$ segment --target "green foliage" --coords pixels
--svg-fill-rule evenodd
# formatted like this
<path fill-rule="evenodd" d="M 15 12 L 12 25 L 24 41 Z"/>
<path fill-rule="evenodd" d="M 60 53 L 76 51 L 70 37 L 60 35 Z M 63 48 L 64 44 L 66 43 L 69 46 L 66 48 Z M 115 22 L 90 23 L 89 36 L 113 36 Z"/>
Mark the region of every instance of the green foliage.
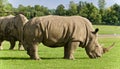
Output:
<path fill-rule="evenodd" d="M 67 5 L 70 6 L 66 9 L 64 5 L 62 4 L 58 5 L 56 9 L 49 9 L 46 7 L 40 5 L 30 6 L 23 6 L 21 3 L 18 8 L 14 8 L 8 1 L 9 0 L 0 0 L 0 16 L 5 16 L 11 14 L 15 15 L 16 14 L 21 13 L 25 15 L 28 19 L 30 19 L 34 17 L 49 15 L 54 15 L 67 16 L 71 16 L 78 15 L 88 18 L 93 24 L 98 25 L 120 25 L 120 5 L 116 4 L 112 5 L 111 7 L 105 8 L 105 4 L 106 4 L 105 0 L 98 0 L 98 4 L 99 8 L 98 8 L 91 3 L 89 3 L 81 1 L 78 3 L 73 2 L 75 1 L 69 1 L 71 2 Z"/>
<path fill-rule="evenodd" d="M 120 5 L 116 4 L 114 4 L 114 5 L 108 8 L 104 9 L 100 9 L 100 13 L 102 17 L 102 18 L 101 21 L 102 19 L 102 24 L 109 25 L 120 25 Z"/>
<path fill-rule="evenodd" d="M 55 14 L 58 15 L 62 16 L 66 15 L 66 11 L 64 5 L 60 4 L 56 9 Z"/>
<path fill-rule="evenodd" d="M 104 1 L 106 0 L 98 0 L 98 5 L 100 10 L 101 8 L 101 10 L 105 9 L 106 2 Z"/>
<path fill-rule="evenodd" d="M 18 5 L 20 6 L 16 9 L 17 11 L 18 12 L 24 14 L 26 16 L 28 17 L 26 18 L 30 18 L 28 19 L 38 16 L 50 15 L 49 14 L 48 8 L 43 6 L 37 5 L 33 6 L 35 7 L 27 6 L 26 7 L 22 5 Z"/>
<path fill-rule="evenodd" d="M 120 13 L 118 13 L 120 10 L 120 6 L 113 5 L 113 6 L 105 10 L 104 9 L 103 22 L 104 23 L 107 25 L 120 25 L 120 19 L 119 21 Z"/>
<path fill-rule="evenodd" d="M 80 8 L 79 15 L 87 18 L 94 24 L 101 24 L 101 15 L 99 14 L 99 10 L 91 3 L 86 3 Z"/>
<path fill-rule="evenodd" d="M 70 1 L 69 8 L 67 11 L 67 15 L 69 16 L 73 15 L 77 15 L 77 4 L 76 4 L 72 1 Z"/>
<path fill-rule="evenodd" d="M 93 24 L 98 25 L 120 25 L 120 12 L 119 14 L 120 10 L 120 5 L 116 4 L 115 4 L 112 6 L 108 8 L 105 8 L 105 4 L 106 4 L 105 0 L 100 0 L 98 1 L 99 5 L 99 8 L 95 7 L 92 3 L 83 2 L 81 1 L 77 4 L 72 1 L 70 1 L 69 7 L 70 8 L 66 9 L 66 16 L 78 15 L 88 18 Z M 60 5 L 59 5 L 56 10 L 58 13 L 58 9 L 59 7 L 59 14 L 56 15 L 62 15 L 60 13 L 63 13 L 65 9 L 63 7 L 61 11 L 60 9 Z M 53 14 L 54 16 L 54 13 Z"/>
<path fill-rule="evenodd" d="M 13 8 L 11 4 L 7 1 L 9 0 L 0 0 L 0 16 L 6 16 L 7 14 L 3 12 L 12 12 L 13 9 L 11 8 Z"/>
<path fill-rule="evenodd" d="M 115 3 L 112 7 L 111 5 L 111 10 L 115 11 L 113 17 L 114 15 L 114 20 L 116 17 L 116 20 L 114 21 L 115 25 L 120 25 L 120 5 L 116 4 Z"/>

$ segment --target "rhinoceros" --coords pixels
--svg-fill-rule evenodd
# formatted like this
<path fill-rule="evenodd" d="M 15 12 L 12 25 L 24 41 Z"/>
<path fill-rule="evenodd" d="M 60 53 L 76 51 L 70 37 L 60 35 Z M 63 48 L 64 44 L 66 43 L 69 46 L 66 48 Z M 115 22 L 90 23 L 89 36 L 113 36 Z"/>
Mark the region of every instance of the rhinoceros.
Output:
<path fill-rule="evenodd" d="M 19 41 L 19 45 L 18 49 L 21 50 L 23 50 L 22 43 L 21 43 L 23 35 L 23 25 L 29 20 L 24 16 L 25 15 L 19 14 L 15 16 L 11 15 L 2 17 L 0 17 L 0 49 L 2 49 L 1 43 L 5 40 L 10 41 L 10 45 L 11 45 L 9 49 L 14 49 L 15 43 L 17 41 Z"/>
<path fill-rule="evenodd" d="M 24 27 L 23 30 L 23 45 L 25 49 L 26 51 L 27 49 L 27 54 L 29 55 L 31 59 L 35 59 L 36 60 L 40 59 L 38 53 L 38 45 L 39 43 L 43 43 L 44 45 L 52 48 L 59 47 L 64 47 L 64 58 L 67 59 L 74 59 L 74 58 L 73 54 L 77 47 L 80 47 L 85 48 L 87 54 L 90 58 L 94 58 L 101 57 L 103 53 L 107 52 L 107 51 L 113 47 L 113 45 L 107 48 L 102 47 L 98 42 L 98 38 L 97 37 L 99 29 L 97 27 L 94 31 L 94 27 L 93 29 L 91 22 L 87 19 L 83 17 L 79 16 L 61 16 L 47 15 L 49 16 L 35 17 L 27 22 Z"/>

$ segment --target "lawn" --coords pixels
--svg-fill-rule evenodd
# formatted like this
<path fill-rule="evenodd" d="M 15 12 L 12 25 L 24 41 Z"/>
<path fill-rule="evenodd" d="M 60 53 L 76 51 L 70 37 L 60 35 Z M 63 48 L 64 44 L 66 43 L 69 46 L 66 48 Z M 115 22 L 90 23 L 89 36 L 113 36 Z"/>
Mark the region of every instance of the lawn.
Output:
<path fill-rule="evenodd" d="M 86 54 L 84 49 L 82 48 L 78 48 L 75 53 L 74 55 L 76 59 L 74 60 L 69 60 L 63 59 L 63 47 L 59 48 L 51 48 L 44 46 L 41 44 L 39 46 L 39 56 L 40 56 L 42 60 L 30 60 L 29 57 L 26 53 L 26 51 L 18 51 L 17 49 L 17 45 L 15 49 L 16 50 L 8 50 L 9 46 L 9 43 L 5 41 L 3 44 L 4 46 L 4 50 L 0 51 L 0 69 L 120 69 L 120 45 L 119 47 L 120 43 L 120 39 L 118 38 L 99 38 L 100 45 L 101 44 L 105 46 L 103 47 L 108 47 L 110 45 L 114 42 L 116 42 L 115 46 L 112 50 L 105 54 L 100 58 L 96 59 L 90 59 Z"/>
<path fill-rule="evenodd" d="M 10 50 L 8 50 L 8 44 L 10 43 L 6 42 L 4 43 L 4 47 L 5 49 L 0 52 L 0 69 L 28 69 L 26 68 L 31 69 L 79 69 L 77 68 L 84 69 L 120 69 L 119 63 L 120 61 L 120 53 L 119 55 L 120 49 L 119 51 L 120 47 L 119 44 L 120 46 L 119 38 L 101 38 L 100 37 L 99 42 L 106 47 L 112 44 L 112 42 L 116 42 L 116 44 L 114 48 L 109 52 L 103 55 L 103 57 L 96 59 L 92 59 L 88 58 L 88 56 L 86 54 L 84 49 L 80 48 L 77 49 L 75 53 L 76 60 L 75 58 L 75 60 L 68 60 L 62 59 L 63 55 L 63 48 L 50 48 L 46 47 L 41 44 L 40 43 L 39 50 L 39 56 L 41 56 L 42 60 L 36 60 L 38 61 L 32 60 L 31 61 L 26 53 L 26 51 Z"/>
<path fill-rule="evenodd" d="M 116 26 L 104 25 L 94 25 L 94 28 L 99 28 L 99 34 L 120 34 L 120 26 Z"/>

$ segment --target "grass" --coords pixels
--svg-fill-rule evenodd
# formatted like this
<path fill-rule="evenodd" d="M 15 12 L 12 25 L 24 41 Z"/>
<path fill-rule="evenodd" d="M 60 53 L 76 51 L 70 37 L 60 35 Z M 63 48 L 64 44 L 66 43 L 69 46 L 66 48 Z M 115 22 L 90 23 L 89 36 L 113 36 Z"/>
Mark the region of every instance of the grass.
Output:
<path fill-rule="evenodd" d="M 118 38 L 99 38 L 100 45 L 101 44 L 105 46 L 103 47 L 108 47 L 110 45 L 114 42 L 116 42 L 115 47 L 109 52 L 105 54 L 100 58 L 96 59 L 90 59 L 86 54 L 84 49 L 83 48 L 79 48 L 76 50 L 74 55 L 76 59 L 74 60 L 70 60 L 62 59 L 63 57 L 63 47 L 59 48 L 51 48 L 44 46 L 41 44 L 39 46 L 39 56 L 40 56 L 42 60 L 30 60 L 28 54 L 27 56 L 26 51 L 19 51 L 18 52 L 17 47 L 16 45 L 15 50 L 8 50 L 9 46 L 9 43 L 5 41 L 3 44 L 4 48 L 4 50 L 1 50 L 0 53 L 0 69 L 120 69 L 120 64 L 119 66 L 120 60 L 120 45 L 119 47 L 120 43 L 120 39 Z M 103 26 L 105 27 L 99 26 L 93 26 L 96 27 L 100 28 L 100 34 L 103 34 L 104 33 L 104 29 L 112 28 L 111 29 L 113 30 L 114 25 L 113 27 L 111 26 Z M 113 33 L 114 31 L 112 32 L 109 31 L 109 33 Z M 118 33 L 120 31 L 116 31 L 118 32 L 116 32 L 114 33 Z M 114 27 L 119 27 L 117 26 L 116 26 Z M 116 30 L 115 28 L 114 30 Z M 108 35 L 108 32 L 107 33 Z"/>
<path fill-rule="evenodd" d="M 116 26 L 104 25 L 94 25 L 94 28 L 99 28 L 100 32 L 99 30 L 99 34 L 120 34 L 120 26 Z"/>
<path fill-rule="evenodd" d="M 33 60 L 30 60 L 28 54 L 27 56 L 26 51 L 10 50 L 8 50 L 8 47 L 9 43 L 7 42 L 4 43 L 4 47 L 5 49 L 1 51 L 0 52 L 0 69 L 28 69 L 26 68 L 31 69 L 79 69 L 77 68 L 82 69 L 120 69 L 119 63 L 120 61 L 120 53 L 119 55 L 120 49 L 119 51 L 120 47 L 120 43 L 119 38 L 100 38 L 99 41 L 102 45 L 103 43 L 106 48 L 109 44 L 110 45 L 114 42 L 116 42 L 116 46 L 109 52 L 103 55 L 103 57 L 96 59 L 92 59 L 88 58 L 88 56 L 86 54 L 84 49 L 80 48 L 77 49 L 75 53 L 75 58 L 77 59 L 73 60 L 70 60 L 62 59 L 63 55 L 63 50 L 62 46 L 61 48 L 52 48 L 46 47 L 41 44 L 40 43 L 39 50 L 39 56 L 41 56 L 42 60 L 36 60 L 38 61 Z M 16 48 L 17 50 L 17 47 Z"/>

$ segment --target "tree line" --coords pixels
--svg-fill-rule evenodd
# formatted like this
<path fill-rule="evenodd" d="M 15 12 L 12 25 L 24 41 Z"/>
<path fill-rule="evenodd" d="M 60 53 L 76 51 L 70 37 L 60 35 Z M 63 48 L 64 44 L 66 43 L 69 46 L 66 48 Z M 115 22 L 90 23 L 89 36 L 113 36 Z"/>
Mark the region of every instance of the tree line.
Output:
<path fill-rule="evenodd" d="M 93 24 L 98 25 L 120 25 L 120 5 L 116 4 L 113 5 L 107 8 L 105 8 L 105 4 L 106 4 L 105 0 L 98 0 L 98 6 L 100 7 L 96 7 L 95 5 L 92 4 L 94 3 L 89 3 L 81 1 L 78 2 L 80 3 L 75 3 L 74 1 L 70 1 L 69 6 L 66 10 L 65 6 L 62 4 L 59 5 L 55 8 L 57 9 L 48 9 L 47 7 L 39 5 L 31 6 L 24 6 L 21 4 L 16 8 L 13 7 L 12 4 L 9 3 L 8 0 L 0 0 L 0 16 L 5 16 L 10 14 L 14 15 L 20 13 L 24 14 L 28 19 L 30 19 L 34 17 L 40 16 L 51 15 L 67 16 L 72 16 L 76 15 L 85 17 L 89 19 Z"/>

